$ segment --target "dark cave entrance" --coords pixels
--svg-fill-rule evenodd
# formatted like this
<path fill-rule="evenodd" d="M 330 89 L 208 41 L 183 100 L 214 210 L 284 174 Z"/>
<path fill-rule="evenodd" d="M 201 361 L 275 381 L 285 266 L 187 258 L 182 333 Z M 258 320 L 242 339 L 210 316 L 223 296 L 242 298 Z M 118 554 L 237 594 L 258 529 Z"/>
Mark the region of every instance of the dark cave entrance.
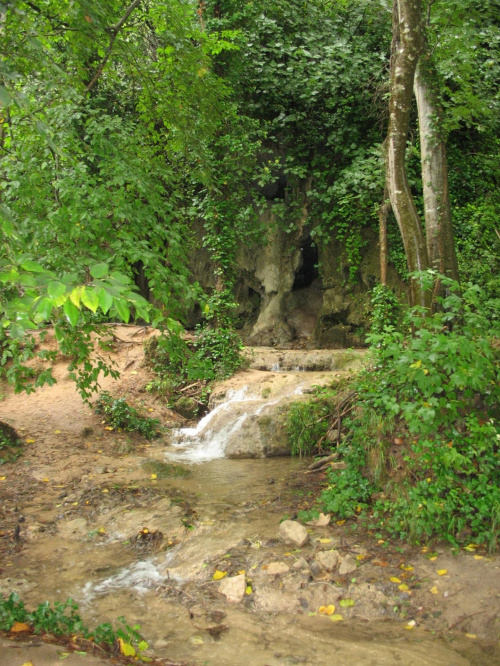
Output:
<path fill-rule="evenodd" d="M 294 281 L 292 291 L 303 289 L 308 287 L 319 277 L 318 264 L 318 249 L 309 236 L 303 243 L 300 248 L 301 254 L 301 259 L 300 264 L 295 273 Z"/>

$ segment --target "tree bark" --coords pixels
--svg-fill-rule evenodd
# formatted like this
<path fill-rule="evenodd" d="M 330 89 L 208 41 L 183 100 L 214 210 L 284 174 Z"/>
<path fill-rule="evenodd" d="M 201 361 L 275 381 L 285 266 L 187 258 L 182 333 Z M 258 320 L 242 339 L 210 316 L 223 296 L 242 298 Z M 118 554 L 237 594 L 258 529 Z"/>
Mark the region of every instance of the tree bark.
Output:
<path fill-rule="evenodd" d="M 405 164 L 406 145 L 409 126 L 415 70 L 423 48 L 423 28 L 421 0 L 395 0 L 393 16 L 393 55 L 391 63 L 391 77 L 386 162 L 386 181 L 392 207 L 403 239 L 409 272 L 421 271 L 430 268 L 429 259 L 424 232 L 410 189 Z M 420 305 L 430 310 L 431 302 L 431 294 L 423 289 L 419 281 L 412 278 L 410 284 L 410 297 L 412 305 Z"/>
<path fill-rule="evenodd" d="M 414 89 L 418 110 L 423 190 L 427 247 L 431 268 L 444 275 L 458 281 L 459 277 L 449 197 L 446 150 L 445 143 L 440 134 L 440 123 L 442 116 L 442 109 L 437 94 L 437 84 L 434 80 L 432 65 L 428 57 L 422 56 L 419 61 L 416 71 Z"/>
<path fill-rule="evenodd" d="M 387 286 L 388 254 L 387 227 L 387 220 L 390 207 L 390 203 L 388 199 L 387 185 L 384 189 L 384 196 L 383 201 L 379 209 L 378 217 L 379 219 L 379 246 L 380 268 L 380 281 L 383 286 Z"/>

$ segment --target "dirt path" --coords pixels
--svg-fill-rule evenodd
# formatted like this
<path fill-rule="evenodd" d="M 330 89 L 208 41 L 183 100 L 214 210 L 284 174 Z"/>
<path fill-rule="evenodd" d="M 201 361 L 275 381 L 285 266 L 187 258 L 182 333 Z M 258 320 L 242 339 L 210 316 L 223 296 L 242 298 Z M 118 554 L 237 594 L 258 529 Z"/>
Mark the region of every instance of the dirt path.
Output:
<path fill-rule="evenodd" d="M 279 521 L 308 505 L 324 479 L 304 473 L 304 462 L 285 459 L 218 461 L 192 467 L 164 466 L 168 438 L 148 442 L 132 435 L 105 431 L 102 419 L 80 400 L 62 362 L 55 370 L 58 383 L 26 397 L 1 389 L 0 418 L 14 426 L 26 444 L 23 456 L 15 463 L 0 466 L 0 593 L 18 592 L 30 608 L 46 599 L 62 601 L 75 595 L 89 624 L 111 620 L 124 613 L 131 622 L 140 622 L 156 655 L 202 663 L 273 665 L 289 663 L 290 648 L 301 663 L 321 664 L 324 655 L 338 649 L 338 663 L 372 664 L 370 654 L 380 654 L 377 664 L 493 664 L 498 657 L 500 591 L 499 558 L 474 548 L 454 554 L 444 545 L 429 550 L 384 542 L 374 534 L 359 531 L 355 522 L 309 527 L 309 542 L 301 549 L 287 547 L 278 538 Z M 186 422 L 144 389 L 149 377 L 142 365 L 142 345 L 117 341 L 112 357 L 123 375 L 119 381 L 103 380 L 103 387 L 126 399 L 170 428 Z M 240 605 L 228 604 L 220 595 L 212 574 L 220 569 L 229 578 L 244 570 L 252 589 Z M 354 563 L 354 569 L 346 573 L 317 569 L 318 554 L 335 549 Z M 218 391 L 264 381 L 261 370 L 248 370 L 220 387 Z M 28 659 L 19 647 L 2 648 L 1 666 L 21 666 Z M 42 659 L 40 646 L 31 648 L 37 652 L 26 653 L 36 666 L 55 663 L 52 646 Z M 334 624 L 318 609 L 334 605 L 343 622 Z M 235 645 L 245 645 L 253 658 L 233 662 Z M 145 526 L 161 540 L 141 541 L 139 535 Z M 213 613 L 223 613 L 217 624 L 229 628 L 216 635 Z M 267 574 L 272 563 L 282 564 L 281 573 Z M 127 327 L 118 334 L 124 339 L 135 331 Z M 429 631 L 445 637 L 444 642 L 433 640 Z"/>

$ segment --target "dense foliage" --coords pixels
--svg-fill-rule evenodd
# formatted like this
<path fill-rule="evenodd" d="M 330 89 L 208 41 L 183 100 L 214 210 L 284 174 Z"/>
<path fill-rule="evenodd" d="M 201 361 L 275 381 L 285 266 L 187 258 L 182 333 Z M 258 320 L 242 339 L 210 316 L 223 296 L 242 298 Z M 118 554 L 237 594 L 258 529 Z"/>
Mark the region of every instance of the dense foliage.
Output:
<path fill-rule="evenodd" d="M 401 332 L 390 326 L 369 336 L 372 349 L 372 366 L 360 375 L 355 382 L 357 409 L 345 422 L 350 436 L 337 447 L 338 454 L 347 464 L 347 469 L 330 471 L 328 487 L 321 496 L 322 508 L 344 518 L 360 515 L 373 527 L 400 537 L 422 542 L 438 535 L 454 543 L 470 540 L 495 546 L 499 531 L 500 507 L 499 444 L 500 440 L 499 401 L 500 357 L 498 345 L 500 330 L 486 315 L 483 307 L 484 295 L 477 286 L 467 287 L 461 295 L 458 285 L 448 282 L 449 294 L 442 303 L 443 309 L 431 317 L 426 316 L 417 308 L 409 312 Z"/>

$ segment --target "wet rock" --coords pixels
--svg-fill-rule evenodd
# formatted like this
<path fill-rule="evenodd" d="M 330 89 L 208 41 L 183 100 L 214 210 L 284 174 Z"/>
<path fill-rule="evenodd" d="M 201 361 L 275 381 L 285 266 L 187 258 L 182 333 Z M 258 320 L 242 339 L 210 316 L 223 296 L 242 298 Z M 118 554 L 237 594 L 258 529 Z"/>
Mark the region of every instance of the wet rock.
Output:
<path fill-rule="evenodd" d="M 315 557 L 315 561 L 319 563 L 323 569 L 327 571 L 331 571 L 336 568 L 340 560 L 340 556 L 337 550 L 329 550 L 327 551 L 322 551 L 317 553 Z"/>
<path fill-rule="evenodd" d="M 177 412 L 182 416 L 187 419 L 191 420 L 197 417 L 198 411 L 198 403 L 194 399 L 185 397 L 181 397 L 175 402 L 174 407 Z"/>
<path fill-rule="evenodd" d="M 353 573 L 357 568 L 357 564 L 355 559 L 350 555 L 346 555 L 342 560 L 339 569 L 339 574 L 343 575 Z"/>
<path fill-rule="evenodd" d="M 223 578 L 219 586 L 218 590 L 230 603 L 240 603 L 244 597 L 246 588 L 246 581 L 244 573 L 230 578 Z"/>
<path fill-rule="evenodd" d="M 307 561 L 303 558 L 300 558 L 294 562 L 292 566 L 293 569 L 299 571 L 304 571 L 309 569 L 309 565 Z"/>
<path fill-rule="evenodd" d="M 283 562 L 274 562 L 269 564 L 265 572 L 268 575 L 278 575 L 290 572 L 289 566 Z"/>
<path fill-rule="evenodd" d="M 286 543 L 292 544 L 301 547 L 307 543 L 309 536 L 305 527 L 296 521 L 286 520 L 281 523 L 279 528 L 280 536 Z"/>
<path fill-rule="evenodd" d="M 324 570 L 320 563 L 316 561 L 313 561 L 310 566 L 310 571 L 313 577 L 316 578 L 324 574 Z"/>

